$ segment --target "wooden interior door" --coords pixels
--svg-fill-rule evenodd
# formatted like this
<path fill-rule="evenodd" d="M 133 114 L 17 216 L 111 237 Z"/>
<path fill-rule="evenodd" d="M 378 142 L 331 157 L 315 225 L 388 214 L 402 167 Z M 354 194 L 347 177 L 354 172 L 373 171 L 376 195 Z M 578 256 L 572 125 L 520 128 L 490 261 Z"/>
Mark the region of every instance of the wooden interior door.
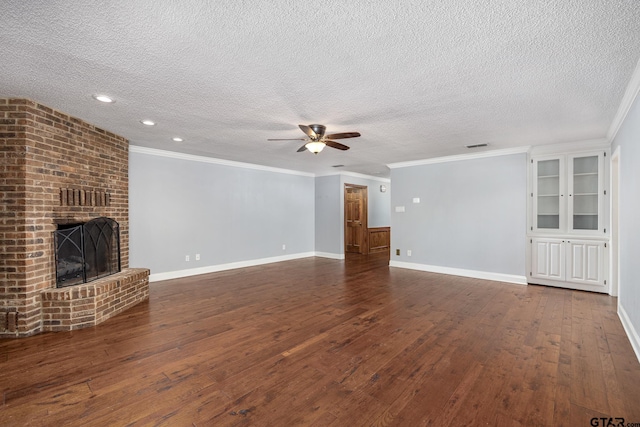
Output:
<path fill-rule="evenodd" d="M 344 200 L 345 236 L 345 253 L 352 253 L 367 254 L 367 238 L 368 234 L 367 229 L 367 198 L 368 200 L 367 187 L 349 184 L 345 184 Z"/>

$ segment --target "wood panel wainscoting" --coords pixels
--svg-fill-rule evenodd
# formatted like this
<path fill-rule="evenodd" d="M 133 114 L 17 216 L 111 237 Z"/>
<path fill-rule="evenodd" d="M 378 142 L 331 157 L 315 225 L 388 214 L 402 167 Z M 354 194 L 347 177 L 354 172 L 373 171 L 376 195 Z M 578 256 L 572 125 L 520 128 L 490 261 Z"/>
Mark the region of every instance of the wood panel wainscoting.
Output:
<path fill-rule="evenodd" d="M 495 426 L 589 426 L 591 418 L 624 418 L 627 423 L 640 423 L 640 366 L 616 313 L 616 299 L 607 295 L 540 286 L 523 286 L 388 267 L 387 253 L 351 256 L 345 261 L 315 257 L 153 283 L 149 299 L 93 328 L 0 340 L 0 425 L 9 426 L 342 426 L 490 425 Z"/>
<path fill-rule="evenodd" d="M 385 252 L 390 250 L 390 227 L 377 227 L 368 229 L 369 239 L 369 253 Z"/>

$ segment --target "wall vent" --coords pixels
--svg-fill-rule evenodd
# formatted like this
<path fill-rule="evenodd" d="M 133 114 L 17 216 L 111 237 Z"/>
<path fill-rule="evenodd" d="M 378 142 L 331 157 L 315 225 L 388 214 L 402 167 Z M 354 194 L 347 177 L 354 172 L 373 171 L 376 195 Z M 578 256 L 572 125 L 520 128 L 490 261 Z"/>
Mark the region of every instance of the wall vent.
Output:
<path fill-rule="evenodd" d="M 468 145 L 465 147 L 469 149 L 476 148 L 487 147 L 488 145 L 487 143 L 484 143 L 480 144 Z"/>

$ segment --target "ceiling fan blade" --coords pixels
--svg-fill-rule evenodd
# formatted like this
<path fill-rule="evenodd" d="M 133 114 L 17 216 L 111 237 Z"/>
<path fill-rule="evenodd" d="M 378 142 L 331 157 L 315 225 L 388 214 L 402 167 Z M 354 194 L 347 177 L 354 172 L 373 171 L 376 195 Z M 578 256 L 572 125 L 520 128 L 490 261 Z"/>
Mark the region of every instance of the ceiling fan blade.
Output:
<path fill-rule="evenodd" d="M 314 139 L 314 140 L 318 138 L 318 136 L 309 126 L 303 125 L 299 125 L 299 128 L 312 139 Z"/>
<path fill-rule="evenodd" d="M 292 139 L 266 139 L 269 141 L 287 141 L 289 140 L 304 141 L 307 139 L 303 138 L 296 138 Z"/>
<path fill-rule="evenodd" d="M 334 139 L 343 139 L 348 138 L 359 137 L 362 135 L 358 132 L 347 132 L 343 133 L 340 133 L 325 135 L 325 138 Z"/>
<path fill-rule="evenodd" d="M 297 151 L 298 152 L 302 152 L 306 150 L 307 148 L 306 149 L 306 144 L 304 144 L 304 145 L 300 147 Z"/>
<path fill-rule="evenodd" d="M 321 142 L 324 142 L 327 146 L 341 150 L 349 150 L 350 147 L 347 146 L 343 144 L 339 143 L 335 141 L 327 140 L 326 139 Z"/>

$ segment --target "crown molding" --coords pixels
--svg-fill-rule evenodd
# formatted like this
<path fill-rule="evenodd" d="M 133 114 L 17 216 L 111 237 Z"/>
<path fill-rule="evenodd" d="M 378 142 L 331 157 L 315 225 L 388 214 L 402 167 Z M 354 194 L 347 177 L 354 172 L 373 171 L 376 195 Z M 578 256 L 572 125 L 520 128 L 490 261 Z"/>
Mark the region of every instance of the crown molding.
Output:
<path fill-rule="evenodd" d="M 391 182 L 390 178 L 387 178 L 370 175 L 363 174 L 354 172 L 349 172 L 345 171 L 343 172 L 339 172 L 323 174 L 318 174 L 314 176 L 318 177 L 341 176 L 345 176 L 359 178 L 369 180 L 377 181 L 385 183 L 389 183 Z"/>
<path fill-rule="evenodd" d="M 202 156 L 176 152 L 156 149 L 145 147 L 130 145 L 129 148 L 129 152 L 177 159 L 191 161 L 241 168 L 286 174 L 310 177 L 315 177 L 315 175 L 311 173 L 278 168 L 246 163 L 220 159 Z"/>
<path fill-rule="evenodd" d="M 340 175 L 370 180 L 377 181 L 385 183 L 389 183 L 391 182 L 390 178 L 387 178 L 369 175 L 353 172 L 341 172 Z"/>
<path fill-rule="evenodd" d="M 549 144 L 535 146 L 530 148 L 530 154 L 536 156 L 550 154 L 556 154 L 568 152 L 582 152 L 600 150 L 605 150 L 610 148 L 610 143 L 608 139 L 604 138 L 597 139 Z"/>
<path fill-rule="evenodd" d="M 630 109 L 637 97 L 640 90 L 640 60 L 639 60 L 633 72 L 624 94 L 616 115 L 611 124 L 607 134 L 607 139 L 609 143 L 613 142 L 622 124 L 626 118 Z"/>
<path fill-rule="evenodd" d="M 524 146 L 522 147 L 518 147 L 506 149 L 485 151 L 477 153 L 469 154 L 456 155 L 427 159 L 395 163 L 387 164 L 390 169 L 409 167 L 450 162 L 452 162 L 485 158 L 508 155 L 528 153 L 530 149 L 530 146 Z"/>

